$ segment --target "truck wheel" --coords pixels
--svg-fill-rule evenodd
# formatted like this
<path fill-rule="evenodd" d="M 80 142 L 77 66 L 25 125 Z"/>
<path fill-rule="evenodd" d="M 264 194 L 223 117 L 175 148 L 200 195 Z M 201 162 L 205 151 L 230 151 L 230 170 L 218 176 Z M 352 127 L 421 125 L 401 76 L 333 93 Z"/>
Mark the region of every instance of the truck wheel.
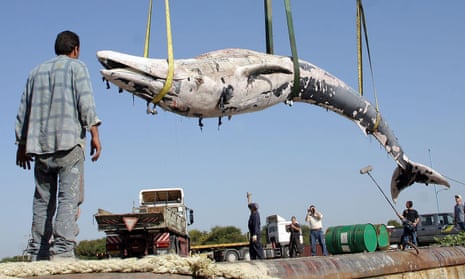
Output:
<path fill-rule="evenodd" d="M 229 250 L 225 252 L 225 257 L 224 255 L 225 261 L 230 262 L 235 262 L 239 260 L 239 255 L 237 251 L 231 250 Z"/>

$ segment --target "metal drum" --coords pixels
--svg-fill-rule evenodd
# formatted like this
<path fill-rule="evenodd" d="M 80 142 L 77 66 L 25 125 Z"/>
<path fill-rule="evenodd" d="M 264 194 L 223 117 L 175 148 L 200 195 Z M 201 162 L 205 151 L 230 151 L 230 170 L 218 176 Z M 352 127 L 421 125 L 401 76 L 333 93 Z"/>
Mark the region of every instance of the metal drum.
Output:
<path fill-rule="evenodd" d="M 375 226 L 377 237 L 377 241 L 378 247 L 377 245 L 377 250 L 386 250 L 389 248 L 390 242 L 389 233 L 387 228 L 386 225 L 382 224 L 376 224 Z"/>
<path fill-rule="evenodd" d="M 375 251 L 378 245 L 378 241 L 375 227 L 371 224 L 358 224 L 354 225 L 330 227 L 326 231 L 325 239 L 327 248 L 329 253 L 333 254 L 366 252 L 371 252 Z"/>

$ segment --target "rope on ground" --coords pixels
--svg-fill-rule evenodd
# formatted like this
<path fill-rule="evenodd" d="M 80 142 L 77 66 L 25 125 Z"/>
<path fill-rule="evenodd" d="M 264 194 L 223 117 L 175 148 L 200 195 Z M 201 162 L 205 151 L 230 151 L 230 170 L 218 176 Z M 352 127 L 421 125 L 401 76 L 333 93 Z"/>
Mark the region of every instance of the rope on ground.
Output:
<path fill-rule="evenodd" d="M 189 257 L 182 257 L 175 255 L 164 255 L 162 256 L 149 256 L 139 259 L 134 258 L 124 259 L 92 260 L 73 260 L 26 262 L 13 262 L 0 264 L 0 279 L 7 279 L 37 276 L 60 275 L 80 273 L 124 273 L 149 272 L 163 274 L 176 274 L 203 277 L 204 278 L 215 278 L 222 277 L 227 278 L 250 279 L 273 279 L 268 274 L 266 266 L 257 261 L 253 264 L 246 262 L 219 265 L 204 256 L 196 255 Z"/>

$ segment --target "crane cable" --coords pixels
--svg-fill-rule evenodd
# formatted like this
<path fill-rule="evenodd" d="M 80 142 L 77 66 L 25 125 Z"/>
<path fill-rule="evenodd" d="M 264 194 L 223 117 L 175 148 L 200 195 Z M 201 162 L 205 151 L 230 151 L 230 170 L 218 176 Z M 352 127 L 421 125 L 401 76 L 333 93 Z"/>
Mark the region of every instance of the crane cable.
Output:
<path fill-rule="evenodd" d="M 379 111 L 379 106 L 377 94 L 375 86 L 373 70 L 368 40 L 368 36 L 365 17 L 362 2 L 362 0 L 357 0 L 357 15 L 356 13 L 357 19 L 357 39 L 358 73 L 358 78 L 359 92 L 362 97 L 363 95 L 363 85 L 362 52 L 362 39 L 361 30 L 363 26 L 365 41 L 369 63 L 373 88 L 374 97 L 375 99 L 376 119 L 374 127 L 373 126 L 372 131 L 376 131 L 380 123 L 381 117 Z"/>
<path fill-rule="evenodd" d="M 166 81 L 163 87 L 160 91 L 159 94 L 154 97 L 151 102 L 156 105 L 168 92 L 172 85 L 174 74 L 174 59 L 172 37 L 171 26 L 169 4 L 169 0 L 165 0 L 165 9 L 166 25 L 168 57 L 168 71 Z M 152 7 L 152 0 L 150 0 L 148 17 L 146 29 L 146 33 L 144 53 L 144 57 L 148 57 L 149 50 L 150 32 L 151 21 Z"/>
<path fill-rule="evenodd" d="M 266 46 L 266 50 L 267 54 L 273 54 L 274 52 L 273 45 L 272 24 L 272 7 L 271 9 L 272 4 L 272 0 L 264 0 L 265 16 Z"/>
<path fill-rule="evenodd" d="M 300 87 L 300 72 L 299 63 L 296 44 L 293 22 L 291 9 L 290 0 L 284 0 L 288 29 L 289 38 L 292 55 L 292 58 L 294 70 L 294 80 L 292 90 L 289 96 L 288 95 L 288 100 L 293 100 L 291 99 L 299 95 Z M 271 0 L 264 0 L 265 12 L 266 39 L 266 48 L 268 54 L 273 54 L 273 48 L 272 25 L 272 19 Z"/>

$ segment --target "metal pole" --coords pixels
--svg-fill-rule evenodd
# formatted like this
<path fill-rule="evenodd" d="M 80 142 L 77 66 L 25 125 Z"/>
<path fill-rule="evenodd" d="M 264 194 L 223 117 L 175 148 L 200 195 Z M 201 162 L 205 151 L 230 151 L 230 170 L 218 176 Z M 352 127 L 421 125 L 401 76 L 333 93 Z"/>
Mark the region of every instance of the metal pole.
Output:
<path fill-rule="evenodd" d="M 437 186 L 435 183 L 434 185 L 435 196 L 436 200 L 437 210 L 438 214 L 440 211 L 439 207 L 438 196 Z M 430 163 L 430 167 L 433 168 L 431 156 L 431 151 L 428 147 L 428 151 Z"/>
<path fill-rule="evenodd" d="M 389 204 L 396 214 L 396 215 L 400 217 L 400 215 L 397 211 L 394 206 L 384 192 L 377 182 L 371 174 L 370 172 L 373 170 L 373 167 L 370 165 L 361 169 L 360 170 L 360 174 L 368 174 L 369 176 L 378 188 L 383 195 L 386 200 Z"/>

